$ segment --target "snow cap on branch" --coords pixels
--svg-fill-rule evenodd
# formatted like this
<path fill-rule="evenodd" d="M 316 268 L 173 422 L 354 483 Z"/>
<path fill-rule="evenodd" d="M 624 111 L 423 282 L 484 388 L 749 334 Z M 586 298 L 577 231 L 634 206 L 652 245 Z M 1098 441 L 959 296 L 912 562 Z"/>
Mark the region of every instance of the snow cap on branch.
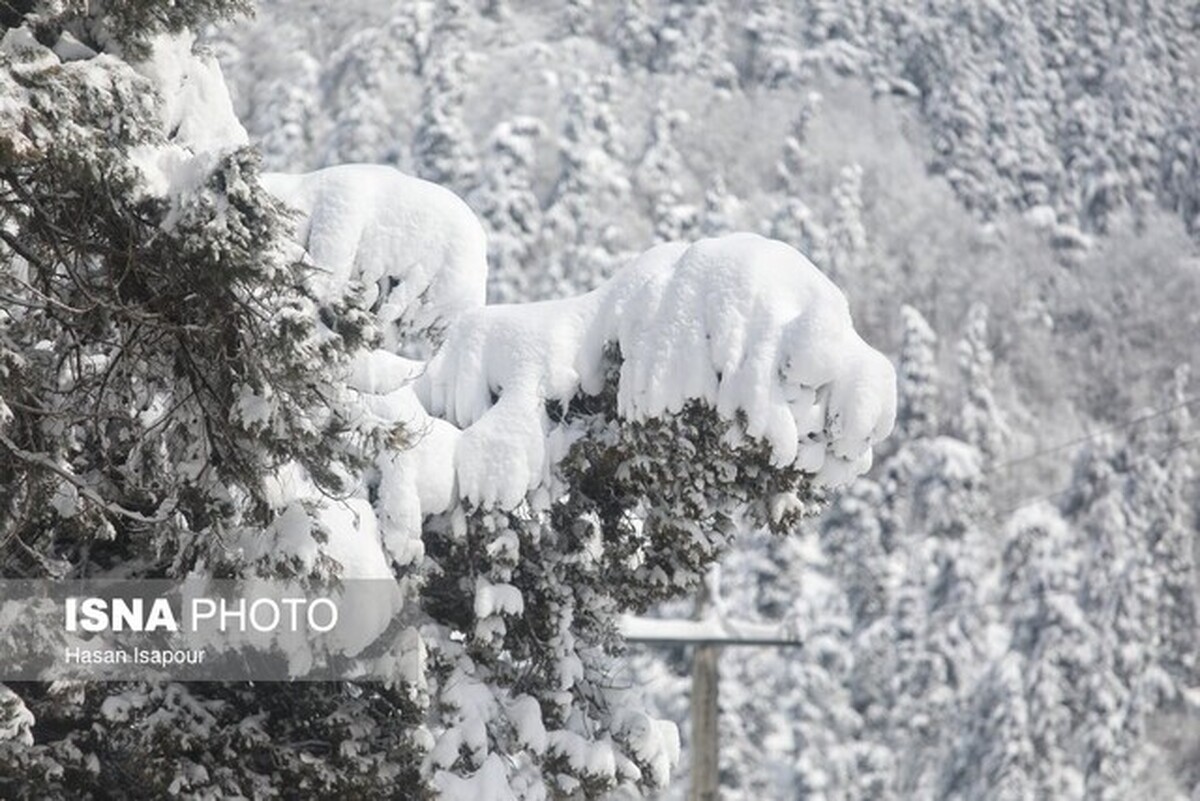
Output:
<path fill-rule="evenodd" d="M 521 306 L 488 306 L 464 313 L 422 378 L 417 390 L 429 411 L 465 429 L 455 458 L 461 496 L 479 504 L 513 506 L 542 481 L 547 467 L 548 401 L 567 402 L 579 392 L 593 396 L 605 386 L 606 354 L 615 345 L 621 356 L 617 401 L 620 416 L 638 421 L 679 413 L 691 401 L 701 401 L 732 422 L 742 418 L 741 434 L 766 441 L 776 465 L 795 465 L 826 485 L 841 484 L 870 467 L 872 445 L 890 433 L 895 413 L 895 374 L 890 362 L 855 333 L 844 295 L 817 269 L 792 247 L 752 234 L 737 234 L 688 244 L 673 243 L 652 248 L 594 292 L 573 299 Z"/>
<path fill-rule="evenodd" d="M 301 213 L 296 235 L 321 273 L 317 294 L 332 299 L 344 294 L 353 280 L 367 287 L 366 302 L 376 311 L 387 345 L 393 347 L 409 336 L 432 336 L 435 340 L 459 313 L 484 304 L 486 280 L 486 236 L 477 218 L 459 197 L 443 187 L 406 175 L 390 167 L 375 165 L 342 165 L 300 175 L 266 174 L 262 180 L 267 189 Z"/>

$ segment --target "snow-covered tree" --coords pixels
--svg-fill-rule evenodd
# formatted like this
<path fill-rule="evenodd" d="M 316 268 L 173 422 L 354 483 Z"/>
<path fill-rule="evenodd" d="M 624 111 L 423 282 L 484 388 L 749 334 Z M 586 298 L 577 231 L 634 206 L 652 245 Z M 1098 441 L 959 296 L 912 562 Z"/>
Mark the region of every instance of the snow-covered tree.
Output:
<path fill-rule="evenodd" d="M 439 5 L 428 59 L 427 74 L 412 145 L 413 161 L 418 175 L 464 195 L 475 187 L 478 180 L 479 164 L 473 137 L 463 118 L 465 98 L 465 78 L 470 57 L 462 38 L 462 17 L 466 12 L 460 0 Z"/>
<path fill-rule="evenodd" d="M 809 128 L 820 107 L 822 97 L 816 92 L 809 92 L 805 97 L 803 105 L 793 121 L 785 138 L 783 152 L 776 166 L 776 174 L 782 201 L 766 227 L 772 237 L 787 241 L 810 257 L 816 264 L 825 264 L 828 260 L 828 232 L 818 219 L 815 213 L 802 199 L 807 193 L 808 172 L 812 159 L 807 142 Z"/>
<path fill-rule="evenodd" d="M 530 284 L 535 269 L 534 256 L 540 234 L 542 210 L 532 186 L 537 144 L 545 134 L 544 126 L 535 118 L 517 117 L 500 125 L 492 132 L 484 162 L 483 182 L 470 196 L 469 201 L 473 209 L 480 215 L 488 230 L 489 268 L 489 298 L 499 302 L 512 302 L 530 297 Z"/>
<path fill-rule="evenodd" d="M 827 236 L 827 261 L 823 266 L 835 280 L 843 280 L 848 277 L 860 275 L 867 265 L 867 236 L 863 216 L 862 182 L 863 171 L 860 165 L 852 164 L 842 169 L 832 194 L 833 210 Z"/>
<path fill-rule="evenodd" d="M 1196 473 L 1188 448 L 1196 436 L 1190 411 L 1191 397 L 1187 394 L 1190 371 L 1185 367 L 1178 367 L 1163 397 L 1168 413 L 1159 458 L 1163 478 L 1162 494 L 1158 498 L 1158 507 L 1147 522 L 1147 541 L 1155 566 L 1154 574 L 1162 582 L 1158 594 L 1158 628 L 1162 641 L 1164 665 L 1177 681 L 1192 685 L 1198 669 L 1196 650 L 1190 646 L 1200 612 L 1197 608 L 1197 570 L 1194 543 L 1197 512 L 1189 503 L 1188 488 L 1194 486 Z"/>
<path fill-rule="evenodd" d="M 270 522 L 274 514 L 260 485 L 260 475 L 285 462 L 299 461 L 316 480 L 337 486 L 336 464 L 346 450 L 337 437 L 349 425 L 331 404 L 336 371 L 370 332 L 366 317 L 350 308 L 329 308 L 331 331 L 312 316 L 317 301 L 305 287 L 309 269 L 288 241 L 290 226 L 282 209 L 259 185 L 257 159 L 224 94 L 216 91 L 206 107 L 162 106 L 156 97 L 177 95 L 188 85 L 223 87 L 215 64 L 191 55 L 189 38 L 150 41 L 155 30 L 180 28 L 190 15 L 147 16 L 148 29 L 112 42 L 130 52 L 152 53 L 155 60 L 128 62 L 95 54 L 63 62 L 22 27 L 5 33 L 4 91 L 20 125 L 5 128 L 4 294 L 15 303 L 3 318 L 3 428 L 5 537 L 66 558 L 95 537 L 117 550 L 159 550 L 162 540 L 141 535 L 148 530 L 178 538 L 176 570 L 204 554 L 204 537 Z M 45 22 L 59 41 L 94 41 L 104 23 L 67 14 Z M 155 158 L 173 148 L 186 149 L 190 191 L 164 194 L 145 188 L 170 186 L 172 165 Z M 72 499 L 47 515 L 55 493 Z"/>
<path fill-rule="evenodd" d="M 792 17 L 787 6 L 768 0 L 754 0 L 743 24 L 743 29 L 747 42 L 747 54 L 743 72 L 748 83 L 774 88 L 786 85 L 798 77 L 801 69 L 801 50 L 798 46 L 798 38 L 793 34 Z"/>
<path fill-rule="evenodd" d="M 563 12 L 563 21 L 566 34 L 572 36 L 583 36 L 588 34 L 594 23 L 594 10 L 592 0 L 567 0 Z"/>
<path fill-rule="evenodd" d="M 539 248 L 547 262 L 545 274 L 534 279 L 533 297 L 546 297 L 566 291 L 583 291 L 593 288 L 612 271 L 625 244 L 619 241 L 615 224 L 611 221 L 628 202 L 631 188 L 623 167 L 624 152 L 623 129 L 612 108 L 612 76 L 581 77 L 580 83 L 568 95 L 564 127 L 560 140 L 562 167 L 551 192 Z"/>
<path fill-rule="evenodd" d="M 801 194 L 813 161 L 813 157 L 808 148 L 808 134 L 813 121 L 820 112 L 822 97 L 819 92 L 811 91 L 805 95 L 800 109 L 793 120 L 785 137 L 783 152 L 776 169 L 780 189 L 790 197 Z"/>
<path fill-rule="evenodd" d="M 436 4 L 427 0 L 417 0 L 400 5 L 383 26 L 384 36 L 395 44 L 414 73 L 420 76 L 426 76 L 437 43 L 438 35 L 446 32 L 447 27 L 454 31 L 460 24 L 464 10 L 462 3 L 454 2 Z M 483 11 L 489 14 L 499 13 L 503 4 L 497 3 Z"/>
<path fill-rule="evenodd" d="M 685 200 L 682 178 L 686 171 L 683 159 L 674 142 L 675 134 L 687 119 L 687 114 L 669 109 L 660 103 L 651 121 L 650 137 L 637 171 L 637 185 L 642 194 L 649 199 L 656 240 L 663 242 L 677 241 L 688 238 L 698 225 L 698 209 Z"/>
<path fill-rule="evenodd" d="M 346 491 L 346 476 L 370 460 L 353 421 L 343 377 L 353 356 L 373 341 L 373 324 L 353 291 L 323 299 L 312 290 L 313 266 L 290 241 L 290 215 L 261 185 L 256 155 L 235 117 L 215 62 L 195 53 L 186 27 L 240 9 L 238 2 L 167 5 L 126 4 L 85 15 L 78 6 L 13 23 L 0 42 L 0 89 L 9 120 L 0 133 L 4 165 L 0 334 L 0 553 L 5 575 L 58 579 L 104 573 L 128 578 L 181 576 L 194 570 L 248 573 L 311 568 L 285 558 L 248 565 L 234 543 L 266 540 L 288 514 L 321 530 L 320 500 L 282 507 L 264 478 L 286 469 L 304 475 L 316 498 Z M 22 687 L 20 703 L 3 693 L 5 739 L 0 744 L 0 793 L 13 798 L 76 798 L 99 786 L 113 792 L 263 795 L 271 786 L 369 795 L 391 780 L 415 780 L 408 732 L 397 730 L 356 740 L 354 757 L 318 754 L 291 744 L 321 740 L 337 748 L 370 721 L 396 717 L 404 699 L 379 693 L 352 700 L 343 686 L 295 688 L 209 684 L 189 688 L 169 683 L 121 687 L 104 683 Z M 105 702 L 114 694 L 129 700 L 129 716 L 105 715 Z M 385 779 L 365 771 L 387 753 L 398 769 Z"/>
<path fill-rule="evenodd" d="M 902 477 L 893 491 L 905 497 L 887 498 L 884 505 L 893 507 L 899 530 L 890 544 L 895 568 L 881 582 L 887 590 L 888 610 L 862 630 L 855 644 L 856 664 L 863 666 L 853 680 L 856 705 L 867 724 L 865 740 L 891 754 L 886 784 L 901 796 L 934 797 L 954 742 L 947 726 L 965 713 L 979 668 L 985 663 L 988 618 L 983 604 L 989 568 L 984 536 L 985 508 L 983 504 L 980 453 L 968 445 L 946 436 L 906 443 L 889 459 L 891 470 Z"/>
<path fill-rule="evenodd" d="M 333 127 L 323 160 L 323 164 L 354 163 L 398 163 L 402 157 L 402 145 L 397 134 L 395 119 L 382 94 L 389 81 L 388 71 L 395 68 L 395 54 L 394 43 L 373 30 L 361 32 L 350 39 L 334 56 L 334 66 L 326 79 L 329 83 L 325 93 L 337 99 Z M 288 75 L 289 80 L 304 79 L 302 73 L 298 76 Z"/>
<path fill-rule="evenodd" d="M 662 18 L 656 29 L 656 50 L 652 64 L 657 71 L 682 74 L 706 78 L 722 90 L 730 89 L 736 84 L 737 72 L 729 57 L 729 44 L 725 14 L 716 0 L 667 0 Z"/>
<path fill-rule="evenodd" d="M 704 207 L 700 216 L 699 229 L 703 235 L 710 236 L 728 233 L 738 229 L 737 220 L 740 213 L 740 203 L 738 198 L 728 190 L 723 175 L 717 174 L 704 192 Z"/>
<path fill-rule="evenodd" d="M 1078 757 L 1078 728 L 1082 723 L 1085 706 L 1083 681 L 1092 673 L 1099 646 L 1096 632 L 1080 606 L 1079 545 L 1078 536 L 1052 505 L 1041 503 L 1021 509 L 1007 527 L 1003 574 L 1004 608 L 1012 634 L 1007 653 L 998 658 L 981 680 L 979 694 L 966 721 L 970 730 L 957 746 L 941 784 L 948 797 L 981 795 L 1008 798 L 1048 797 L 1075 798 L 1083 797 L 1083 775 Z"/>
<path fill-rule="evenodd" d="M 937 435 L 939 426 L 939 383 L 937 365 L 937 338 L 924 317 L 913 307 L 906 305 L 900 310 L 904 327 L 898 369 L 898 396 L 897 429 L 903 441 Z"/>
<path fill-rule="evenodd" d="M 272 62 L 260 79 L 260 93 L 249 116 L 245 121 L 247 127 L 256 138 L 266 168 L 277 169 L 290 165 L 307 163 L 321 135 L 324 123 L 319 116 L 320 66 L 305 45 L 302 29 L 297 26 L 284 26 L 272 32 L 272 36 L 285 39 L 291 45 L 279 63 Z"/>
<path fill-rule="evenodd" d="M 749 267 L 732 249 L 745 245 L 760 254 L 762 275 L 786 276 L 788 269 L 766 257 L 769 251 L 799 260 L 795 251 L 748 234 L 652 249 L 594 293 L 540 308 L 538 325 L 551 325 L 541 345 L 511 339 L 521 331 L 510 307 L 485 308 L 456 327 L 425 373 L 434 412 L 445 410 L 469 438 L 519 435 L 520 446 L 502 465 L 459 453 L 458 486 L 465 499 L 492 511 L 472 513 L 465 521 L 469 532 L 478 524 L 482 541 L 494 543 L 480 562 L 450 518 L 425 529 L 424 544 L 439 567 L 425 592 L 438 603 L 429 608 L 449 631 L 466 629 L 466 645 L 450 637 L 431 646 L 448 677 L 439 692 L 453 705 L 485 692 L 486 706 L 475 700 L 444 720 L 446 731 L 432 753 L 434 767 L 471 771 L 485 769 L 489 748 L 471 733 L 483 722 L 495 738 L 510 725 L 503 710 L 514 701 L 495 685 L 501 675 L 524 675 L 523 687 L 538 703 L 550 732 L 543 771 L 584 770 L 565 785 L 596 793 L 627 781 L 659 781 L 664 771 L 632 737 L 646 725 L 627 730 L 591 650 L 611 640 L 612 612 L 665 600 L 694 589 L 744 520 L 773 529 L 795 525 L 809 491 L 770 486 L 775 470 L 756 473 L 768 484 L 743 489 L 745 456 L 722 443 L 730 432 L 705 404 L 685 401 L 679 416 L 660 417 L 658 404 L 676 405 L 679 391 L 694 384 L 688 373 L 708 349 L 695 317 L 681 329 L 670 311 L 679 299 L 710 294 L 692 280 L 730 257 Z M 458 383 L 493 350 L 497 336 L 517 353 L 546 347 L 575 364 L 592 364 L 581 380 L 601 393 L 589 397 L 551 361 L 495 360 L 486 384 Z M 542 432 L 574 442 L 555 473 L 568 493 L 549 503 L 525 492 L 542 481 Z M 639 767 L 587 768 L 597 747 L 616 747 Z M 759 316 L 755 325 L 771 325 L 774 287 L 752 292 Z M 581 361 L 572 349 L 607 339 L 595 327 L 620 333 L 612 346 Z M 565 410 L 547 419 L 540 410 L 560 399 L 539 395 L 546 386 L 567 398 Z M 817 474 L 839 475 L 851 465 L 826 453 Z M 746 386 L 740 368 L 730 367 L 716 386 Z M 515 587 L 523 604 L 483 602 Z M 700 456 L 693 470 L 674 457 L 680 452 Z M 633 376 L 647 377 L 646 391 L 633 391 Z M 658 361 L 668 340 L 672 367 Z M 794 463 L 817 466 L 816 451 Z M 486 387 L 492 382 L 504 390 L 497 400 Z M 522 407 L 536 413 L 532 421 L 521 422 Z M 862 421 L 846 420 L 850 430 L 862 431 Z M 888 369 L 882 362 L 865 373 Z M 810 265 L 810 278 L 823 281 Z"/>
<path fill-rule="evenodd" d="M 994 359 L 988 335 L 988 308 L 983 304 L 975 302 L 968 311 L 962 337 L 958 346 L 958 361 L 962 384 L 962 399 L 956 422 L 956 429 L 963 440 L 978 448 L 986 459 L 993 461 L 1001 455 L 1008 436 L 1007 424 L 994 395 Z"/>
<path fill-rule="evenodd" d="M 657 36 L 646 0 L 629 0 L 620 5 L 613 31 L 613 39 L 621 58 L 621 62 L 627 69 L 636 67 L 647 68 L 651 65 L 657 46 Z"/>
<path fill-rule="evenodd" d="M 820 532 L 823 549 L 832 562 L 842 590 L 846 595 L 855 631 L 866 628 L 886 612 L 889 599 L 891 572 L 880 511 L 884 504 L 884 494 L 877 482 L 864 478 L 855 482 L 839 495 L 822 519 Z"/>
<path fill-rule="evenodd" d="M 1158 486 L 1154 454 L 1144 452 L 1145 433 L 1136 435 L 1120 445 L 1109 438 L 1101 438 L 1078 457 L 1072 488 L 1064 506 L 1068 516 L 1087 538 L 1081 550 L 1083 563 L 1080 605 L 1097 632 L 1090 670 L 1083 685 L 1076 742 L 1083 746 L 1080 774 L 1086 796 L 1113 798 L 1130 791 L 1132 779 L 1143 767 L 1152 747 L 1145 737 L 1147 721 L 1171 690 L 1169 677 L 1158 658 L 1161 639 L 1157 611 L 1160 591 L 1151 570 L 1152 552 L 1143 541 L 1148 509 L 1153 508 Z"/>

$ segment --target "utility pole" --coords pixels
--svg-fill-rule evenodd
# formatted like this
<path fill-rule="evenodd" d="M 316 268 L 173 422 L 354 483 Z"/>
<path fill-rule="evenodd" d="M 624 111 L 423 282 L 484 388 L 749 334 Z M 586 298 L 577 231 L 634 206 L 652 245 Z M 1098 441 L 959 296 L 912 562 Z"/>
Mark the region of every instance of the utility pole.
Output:
<path fill-rule="evenodd" d="M 693 655 L 691 708 L 692 726 L 692 775 L 688 801 L 717 801 L 719 794 L 719 739 L 718 724 L 719 702 L 719 646 L 714 644 L 697 644 Z"/>
<path fill-rule="evenodd" d="M 693 768 L 688 801 L 717 801 L 719 790 L 719 649 L 713 644 L 697 644 L 693 650 L 691 703 Z M 695 617 L 699 620 L 721 620 L 720 589 L 720 565 L 714 565 L 706 575 L 696 602 Z"/>
<path fill-rule="evenodd" d="M 693 647 L 691 700 L 690 705 L 692 770 L 688 801 L 716 801 L 719 797 L 719 658 L 723 647 L 765 647 L 788 648 L 802 647 L 803 643 L 776 624 L 740 623 L 705 614 L 713 610 L 703 595 L 700 604 L 701 620 L 673 620 L 626 616 L 621 627 L 627 643 L 652 646 L 675 647 L 686 645 Z"/>

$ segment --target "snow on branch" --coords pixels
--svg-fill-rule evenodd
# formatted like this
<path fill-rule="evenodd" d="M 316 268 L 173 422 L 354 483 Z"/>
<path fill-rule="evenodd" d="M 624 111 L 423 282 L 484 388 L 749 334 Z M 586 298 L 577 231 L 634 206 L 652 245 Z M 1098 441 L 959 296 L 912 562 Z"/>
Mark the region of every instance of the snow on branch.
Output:
<path fill-rule="evenodd" d="M 838 485 L 869 468 L 872 445 L 890 433 L 895 413 L 895 376 L 890 362 L 856 335 L 843 294 L 799 253 L 785 244 L 750 234 L 737 234 L 690 244 L 666 244 L 648 251 L 595 291 L 573 299 L 532 304 L 484 306 L 465 313 L 452 329 L 417 386 L 428 411 L 464 429 L 455 458 L 460 495 L 473 503 L 511 508 L 543 481 L 547 467 L 548 403 L 566 403 L 579 394 L 596 395 L 603 389 L 610 349 L 620 354 L 616 410 L 626 420 L 641 421 L 677 414 L 692 401 L 700 401 L 735 425 L 728 436 L 761 439 L 770 446 L 772 463 L 812 474 L 817 484 Z"/>
<path fill-rule="evenodd" d="M 459 313 L 483 305 L 486 285 L 486 242 L 483 228 L 466 204 L 450 191 L 385 166 L 360 164 L 332 167 L 301 175 L 275 173 L 262 176 L 266 188 L 300 213 L 296 236 L 320 272 L 315 291 L 328 298 L 342 297 L 354 281 L 362 284 L 367 290 L 366 301 L 378 316 L 386 345 L 394 348 L 416 337 L 437 338 Z"/>

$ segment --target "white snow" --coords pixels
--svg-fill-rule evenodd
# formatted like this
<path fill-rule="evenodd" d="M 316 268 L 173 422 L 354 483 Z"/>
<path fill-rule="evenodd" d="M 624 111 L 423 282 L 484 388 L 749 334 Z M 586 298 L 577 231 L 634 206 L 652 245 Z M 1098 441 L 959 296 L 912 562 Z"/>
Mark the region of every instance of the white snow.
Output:
<path fill-rule="evenodd" d="M 195 52 L 195 35 L 186 32 L 176 35 L 155 37 L 149 58 L 135 67 L 154 83 L 158 91 L 164 128 L 171 139 L 195 153 L 219 151 L 248 144 L 249 140 L 247 133 L 237 117 L 219 65 L 214 57 Z"/>
<path fill-rule="evenodd" d="M 195 52 L 195 36 L 185 32 L 177 35 L 160 35 L 153 40 L 149 57 L 134 67 L 154 85 L 164 131 L 169 141 L 161 145 L 144 145 L 133 148 L 129 156 L 144 176 L 146 192 L 172 200 L 173 209 L 166 222 L 169 227 L 178 211 L 174 206 L 182 199 L 190 197 L 208 177 L 221 155 L 249 143 L 247 133 L 237 117 L 218 62 L 210 56 Z M 78 48 L 70 48 L 71 55 L 78 55 Z"/>
<path fill-rule="evenodd" d="M 361 282 L 367 289 L 367 300 L 377 312 L 388 346 L 394 349 L 411 336 L 436 335 L 464 311 L 484 305 L 486 283 L 486 239 L 482 226 L 467 206 L 449 190 L 382 165 L 342 165 L 300 175 L 275 173 L 263 175 L 263 184 L 268 190 L 301 213 L 296 236 L 322 274 L 316 281 L 317 294 L 329 298 L 344 295 L 351 280 Z"/>
<path fill-rule="evenodd" d="M 630 710 L 617 728 L 622 731 L 627 739 L 636 757 L 650 767 L 650 779 L 658 787 L 665 787 L 670 779 L 672 770 L 679 763 L 681 748 L 679 733 L 675 724 L 670 721 L 656 719 L 643 712 Z"/>
<path fill-rule="evenodd" d="M 664 619 L 627 615 L 621 619 L 620 630 L 625 638 L 633 640 L 664 642 L 721 641 L 760 640 L 784 643 L 794 641 L 794 637 L 782 625 L 774 623 L 758 623 L 750 621 L 732 621 L 713 616 L 698 620 L 678 619 Z"/>
<path fill-rule="evenodd" d="M 544 753 L 548 745 L 548 736 L 544 724 L 540 705 L 536 698 L 526 695 L 521 695 L 507 705 L 507 712 L 517 734 L 518 741 L 526 748 L 537 754 Z"/>
<path fill-rule="evenodd" d="M 616 756 L 611 739 L 590 740 L 570 730 L 560 729 L 549 733 L 549 750 L 553 753 L 562 756 L 575 771 L 603 778 L 611 778 L 616 776 L 617 770 Z"/>
<path fill-rule="evenodd" d="M 434 778 L 433 783 L 439 797 L 445 801 L 517 801 L 517 796 L 512 792 L 503 759 L 498 754 L 490 754 L 479 770 L 467 777 L 459 777 L 447 772 L 439 772 Z"/>
<path fill-rule="evenodd" d="M 870 467 L 871 445 L 889 434 L 895 414 L 895 376 L 891 363 L 857 336 L 843 294 L 801 254 L 784 244 L 751 234 L 736 234 L 686 245 L 675 243 L 652 248 L 594 292 L 573 299 L 532 304 L 483 306 L 463 314 L 416 384 L 426 409 L 464 429 L 454 457 L 460 495 L 474 503 L 511 508 L 546 478 L 549 423 L 544 411 L 546 401 L 566 401 L 579 392 L 594 394 L 602 388 L 605 348 L 617 344 L 622 355 L 618 392 L 618 412 L 628 419 L 643 420 L 678 412 L 688 401 L 703 400 L 729 421 L 744 412 L 746 435 L 767 441 L 777 465 L 797 464 L 815 474 L 818 483 L 837 486 Z"/>
<path fill-rule="evenodd" d="M 379 420 L 403 426 L 409 447 L 388 449 L 380 456 L 376 465 L 380 475 L 376 506 L 382 543 L 393 561 L 400 565 L 410 564 L 422 557 L 421 525 L 426 516 L 447 511 L 454 503 L 456 491 L 453 457 L 461 432 L 448 422 L 428 416 L 410 385 L 423 369 L 422 363 L 406 359 L 382 350 L 374 350 L 356 359 L 348 379 L 349 386 L 358 391 L 364 412 Z"/>
<path fill-rule="evenodd" d="M 474 602 L 474 609 L 476 617 L 481 619 L 496 615 L 504 615 L 521 616 L 524 611 L 524 603 L 522 595 L 518 589 L 510 584 L 492 583 L 480 577 L 476 583 Z"/>
<path fill-rule="evenodd" d="M 31 746 L 33 742 L 31 729 L 36 719 L 26 706 L 20 696 L 4 685 L 0 683 L 0 742 L 8 740 L 15 740 L 26 746 Z"/>

